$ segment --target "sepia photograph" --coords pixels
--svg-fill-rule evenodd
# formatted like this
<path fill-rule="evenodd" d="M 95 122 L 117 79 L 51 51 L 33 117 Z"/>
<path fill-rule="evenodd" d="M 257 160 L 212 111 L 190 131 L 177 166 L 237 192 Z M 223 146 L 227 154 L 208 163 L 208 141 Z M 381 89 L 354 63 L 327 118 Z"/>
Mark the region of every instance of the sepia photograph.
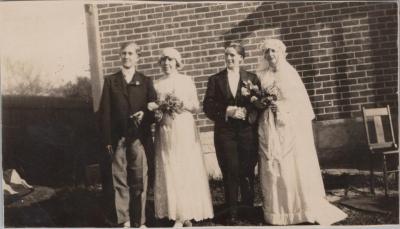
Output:
<path fill-rule="evenodd" d="M 2 199 L 0 228 L 90 228 L 247 227 L 294 226 L 298 228 L 361 228 L 368 226 L 399 229 L 399 156 L 398 143 L 399 3 L 395 0 L 373 1 L 315 1 L 64 1 L 6 1 L 0 3 L 0 38 Z"/>

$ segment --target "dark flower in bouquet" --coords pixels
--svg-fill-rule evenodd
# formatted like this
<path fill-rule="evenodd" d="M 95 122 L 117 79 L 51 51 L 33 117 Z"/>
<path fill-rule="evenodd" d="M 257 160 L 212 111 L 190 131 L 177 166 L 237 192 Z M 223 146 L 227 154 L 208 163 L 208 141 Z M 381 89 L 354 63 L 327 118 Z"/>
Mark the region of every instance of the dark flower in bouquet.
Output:
<path fill-rule="evenodd" d="M 181 113 L 183 109 L 183 104 L 181 100 L 176 97 L 173 93 L 170 93 L 166 94 L 163 100 L 159 100 L 156 102 L 158 106 L 158 107 L 155 111 L 155 115 L 157 120 L 161 121 L 164 116 L 167 115 L 173 119 L 174 119 L 175 115 Z"/>
<path fill-rule="evenodd" d="M 276 105 L 276 101 L 280 99 L 281 97 L 281 93 L 279 88 L 275 83 L 275 82 L 271 85 L 265 88 L 260 89 L 257 85 L 255 85 L 250 81 L 246 81 L 248 82 L 244 82 L 243 81 L 244 85 L 241 89 L 242 91 L 242 95 L 250 97 L 250 101 L 253 102 L 257 101 L 266 107 L 272 105 Z M 277 115 L 277 111 L 273 111 L 274 116 L 276 121 Z"/>
<path fill-rule="evenodd" d="M 264 89 L 263 96 L 261 99 L 261 101 L 267 105 L 272 104 L 276 104 L 276 101 L 280 99 L 281 95 L 280 90 L 276 85 L 275 83 L 270 86 Z"/>
<path fill-rule="evenodd" d="M 250 102 L 254 102 L 250 99 L 254 97 L 255 98 L 260 95 L 260 91 L 259 87 L 255 84 L 254 84 L 249 80 L 247 81 L 242 81 L 241 94 L 243 96 L 248 98 Z M 248 120 L 250 124 L 254 124 L 257 120 L 258 115 L 256 110 L 251 110 L 248 115 Z"/>
<path fill-rule="evenodd" d="M 241 89 L 241 94 L 244 96 L 250 97 L 255 96 L 260 96 L 260 92 L 261 93 L 259 86 L 258 88 L 258 85 L 253 84 L 250 80 L 246 81 L 242 81 L 243 85 Z"/>

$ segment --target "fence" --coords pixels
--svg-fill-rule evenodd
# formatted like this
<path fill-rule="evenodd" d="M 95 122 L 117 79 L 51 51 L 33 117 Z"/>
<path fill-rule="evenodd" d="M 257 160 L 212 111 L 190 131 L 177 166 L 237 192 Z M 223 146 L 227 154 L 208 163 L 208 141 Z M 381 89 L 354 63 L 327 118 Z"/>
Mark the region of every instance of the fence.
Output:
<path fill-rule="evenodd" d="M 85 165 L 99 160 L 100 152 L 100 140 L 96 126 L 95 116 L 92 110 L 92 105 L 82 100 L 61 98 L 41 97 L 2 96 L 2 136 L 3 168 L 15 167 L 24 171 L 21 171 L 28 181 L 34 184 L 59 185 L 69 184 L 80 180 Z"/>

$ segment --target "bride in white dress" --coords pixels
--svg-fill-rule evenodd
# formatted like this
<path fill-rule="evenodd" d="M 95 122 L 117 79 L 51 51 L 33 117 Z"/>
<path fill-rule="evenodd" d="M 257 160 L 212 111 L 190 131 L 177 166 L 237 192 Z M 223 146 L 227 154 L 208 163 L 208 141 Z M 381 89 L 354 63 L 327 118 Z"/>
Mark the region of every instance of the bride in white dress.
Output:
<path fill-rule="evenodd" d="M 201 148 L 200 141 L 193 115 L 199 111 L 199 104 L 194 81 L 188 76 L 180 74 L 177 69 L 182 66 L 181 56 L 178 51 L 172 48 L 167 48 L 162 50 L 162 54 L 159 62 L 164 73 L 163 77 L 154 83 L 157 94 L 159 100 L 163 100 L 167 94 L 174 94 L 183 104 L 183 111 L 178 113 L 174 114 L 173 118 L 167 114 L 164 114 L 156 129 L 155 144 L 156 149 L 155 154 L 155 167 L 156 171 L 155 179 L 154 192 L 155 214 L 157 218 L 168 218 L 175 221 L 174 227 L 191 226 L 190 219 L 197 221 L 213 217 L 213 210 L 210 191 Z M 156 104 L 151 103 L 148 108 L 152 110 L 157 109 Z"/>
<path fill-rule="evenodd" d="M 259 170 L 263 200 L 264 218 L 266 222 L 275 225 L 282 225 L 297 224 L 307 222 L 329 225 L 346 218 L 346 214 L 338 208 L 328 202 L 325 197 L 325 192 L 314 142 L 312 126 L 312 120 L 315 116 L 306 90 L 297 72 L 286 60 L 286 46 L 278 39 L 266 39 L 262 47 L 263 57 L 261 61 L 258 73 L 262 88 L 269 88 L 273 85 L 279 91 L 278 98 L 275 102 L 277 109 L 274 114 L 272 107 L 266 108 L 261 114 L 259 120 Z"/>

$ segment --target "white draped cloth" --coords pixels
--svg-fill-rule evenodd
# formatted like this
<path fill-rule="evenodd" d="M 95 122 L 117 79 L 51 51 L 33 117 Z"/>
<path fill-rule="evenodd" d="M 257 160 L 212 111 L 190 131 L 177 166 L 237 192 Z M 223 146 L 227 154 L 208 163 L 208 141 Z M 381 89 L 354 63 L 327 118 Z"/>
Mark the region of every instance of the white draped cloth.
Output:
<path fill-rule="evenodd" d="M 304 222 L 318 223 L 322 225 L 329 225 L 348 217 L 345 213 L 335 206 L 326 201 L 322 177 L 315 147 L 311 120 L 315 117 L 305 88 L 296 70 L 284 60 L 277 71 L 267 69 L 258 73 L 263 88 L 267 88 L 274 84 L 281 91 L 277 103 L 278 111 L 275 118 L 271 110 L 267 109 L 263 112 L 259 120 L 259 153 L 260 163 L 259 170 L 263 200 L 264 221 L 274 225 L 283 225 L 296 224 Z"/>
<path fill-rule="evenodd" d="M 172 93 L 182 101 L 186 110 L 180 114 L 176 114 L 173 119 L 167 115 L 162 118 L 169 120 L 162 125 L 157 125 L 155 140 L 156 151 L 155 158 L 155 167 L 156 171 L 154 191 L 155 214 L 157 218 L 168 218 L 172 220 L 188 220 L 193 219 L 197 221 L 213 217 L 213 210 L 210 191 L 199 136 L 192 113 L 199 111 L 199 104 L 194 83 L 190 77 L 178 73 L 176 74 L 162 78 L 155 83 L 155 87 L 158 97 L 162 100 L 167 93 Z"/>

